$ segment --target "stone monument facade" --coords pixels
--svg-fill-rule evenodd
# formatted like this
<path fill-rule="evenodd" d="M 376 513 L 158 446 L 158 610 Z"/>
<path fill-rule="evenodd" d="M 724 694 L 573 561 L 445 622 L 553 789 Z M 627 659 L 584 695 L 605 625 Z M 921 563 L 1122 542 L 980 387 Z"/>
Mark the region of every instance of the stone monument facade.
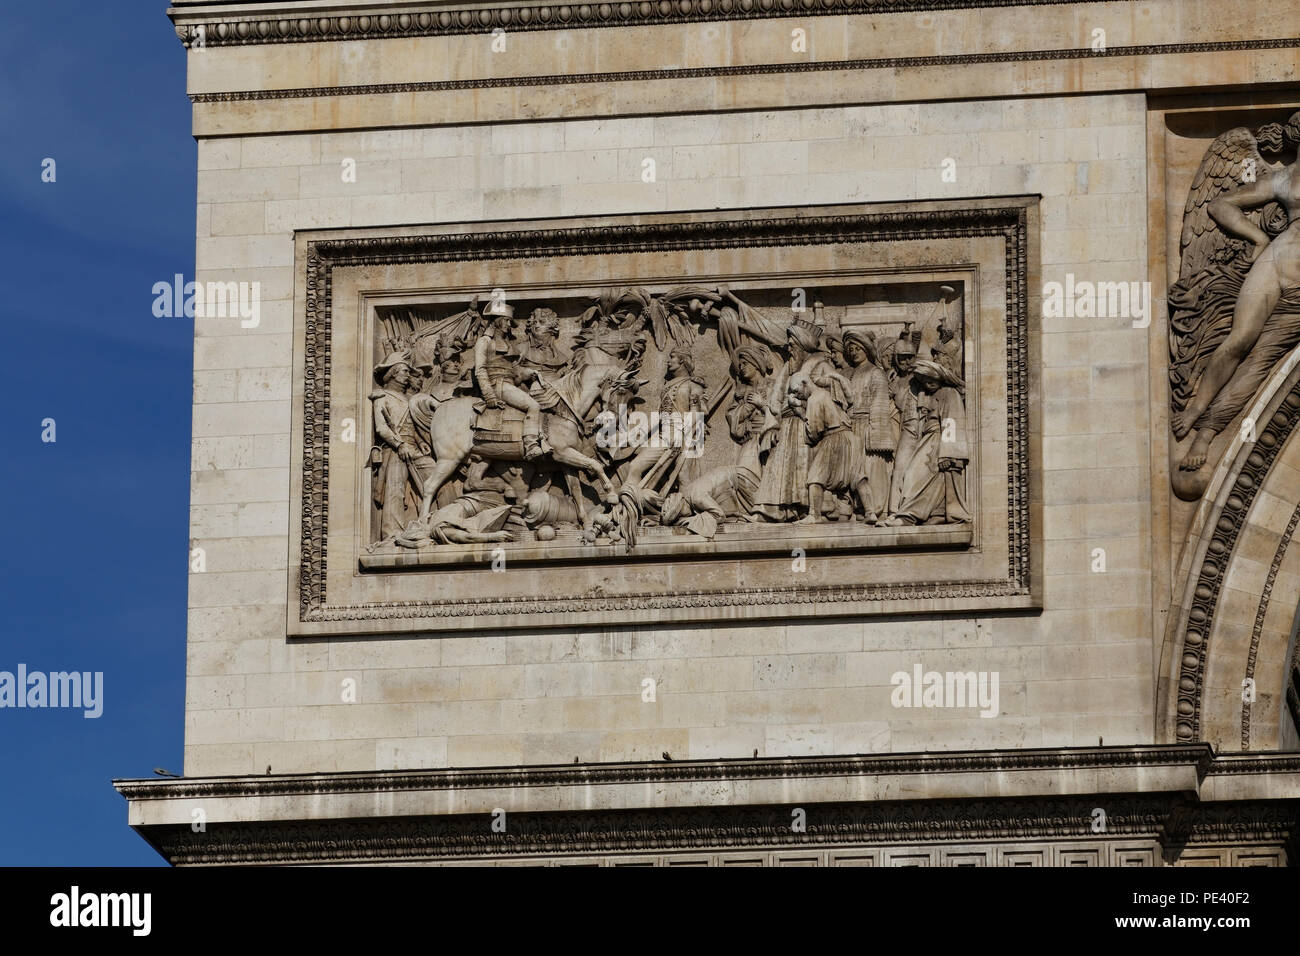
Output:
<path fill-rule="evenodd" d="M 172 863 L 356 861 L 632 865 L 1287 865 L 1295 859 L 1300 797 L 1299 553 L 1289 546 L 1300 517 L 1300 261 L 1297 254 L 1300 41 L 1286 35 L 1300 2 L 1153 0 L 1149 2 L 674 0 L 574 5 L 194 1 L 169 10 L 187 54 L 199 172 L 196 282 L 258 284 L 257 317 L 196 317 L 191 538 L 209 557 L 190 582 L 185 777 L 174 781 L 119 781 L 135 827 Z"/>

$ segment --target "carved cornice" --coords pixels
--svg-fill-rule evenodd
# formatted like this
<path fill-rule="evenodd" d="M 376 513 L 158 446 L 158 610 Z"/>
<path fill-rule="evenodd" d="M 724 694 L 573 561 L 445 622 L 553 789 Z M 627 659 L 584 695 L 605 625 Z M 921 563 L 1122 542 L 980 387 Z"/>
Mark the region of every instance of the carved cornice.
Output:
<path fill-rule="evenodd" d="M 207 47 L 480 34 L 499 29 L 513 32 L 586 28 L 599 28 L 853 14 L 902 14 L 948 10 L 1012 7 L 1059 6 L 1072 0 L 630 0 L 617 2 L 529 4 L 521 3 L 500 6 L 454 9 L 433 5 L 412 11 L 408 6 L 343 13 L 315 10 L 312 15 L 294 17 L 222 16 L 217 18 L 189 17 L 182 8 L 169 11 L 178 37 L 188 49 L 202 36 L 201 45 Z"/>
<path fill-rule="evenodd" d="M 1255 803 L 1201 804 L 1190 810 L 1185 842 L 1189 844 L 1233 844 L 1275 842 L 1285 842 L 1297 834 L 1298 812 L 1300 805 L 1293 801 L 1281 801 L 1270 803 Z"/>
<path fill-rule="evenodd" d="M 381 604 L 311 606 L 302 621 L 357 621 L 444 618 L 484 615 L 562 614 L 586 612 L 614 613 L 643 610 L 666 610 L 737 605 L 774 607 L 795 604 L 829 604 L 863 601 L 899 601 L 1010 597 L 1028 594 L 1028 588 L 986 581 L 844 586 L 802 586 L 784 589 L 705 591 L 640 592 L 612 597 L 569 595 L 545 599 L 496 597 L 488 601 L 470 600 Z"/>
<path fill-rule="evenodd" d="M 581 74 L 577 73 L 326 87 L 312 87 L 189 94 L 192 103 L 213 103 L 332 96 L 400 94 L 495 88 L 508 88 L 649 81 L 836 71 L 968 66 L 991 63 L 1051 61 L 1115 57 L 1300 48 L 1300 38 L 1250 40 L 1118 46 L 1099 51 L 1088 48 L 1074 48 L 983 53 L 755 64 Z"/>
<path fill-rule="evenodd" d="M 415 263 L 419 262 L 568 256 L 612 252 L 649 252 L 703 248 L 735 248 L 899 239 L 904 236 L 919 239 L 1008 234 L 1022 224 L 1024 205 L 963 208 L 914 209 L 841 215 L 722 219 L 679 222 L 657 222 L 547 229 L 509 230 L 428 235 L 353 237 L 312 242 L 311 249 L 330 265 Z"/>
<path fill-rule="evenodd" d="M 902 600 L 934 600 L 1017 596 L 1030 594 L 1028 363 L 1028 222 L 1026 205 L 909 210 L 840 215 L 638 223 L 602 226 L 421 235 L 353 237 L 311 241 L 306 250 L 301 528 L 299 570 L 299 621 L 312 623 L 605 612 L 754 605 L 768 606 Z M 662 590 L 602 596 L 581 593 L 531 597 L 329 605 L 325 591 L 328 529 L 331 278 L 333 269 L 350 266 L 554 257 L 593 254 L 979 237 L 1001 237 L 1005 243 L 1007 396 L 1008 568 L 1007 578 L 913 583 L 893 583 L 704 591 Z"/>
<path fill-rule="evenodd" d="M 332 863 L 593 854 L 880 845 L 928 845 L 979 840 L 1097 839 L 1092 827 L 1096 798 L 938 801 L 806 805 L 807 829 L 800 833 L 791 828 L 791 805 L 725 808 L 661 808 L 641 810 L 509 814 L 507 832 L 495 833 L 485 815 L 219 824 L 197 834 L 187 825 L 157 827 L 144 835 L 172 865 L 275 863 Z M 1107 799 L 1106 837 L 1156 838 L 1170 809 L 1170 798 L 1141 796 Z M 1244 831 L 1271 834 L 1274 842 L 1283 842 L 1289 834 L 1288 811 L 1255 812 L 1234 806 L 1234 813 L 1245 818 Z"/>
<path fill-rule="evenodd" d="M 1300 773 L 1300 753 L 1239 753 L 1217 755 L 1207 770 L 1206 776 L 1242 774 Z"/>
<path fill-rule="evenodd" d="M 1298 801 L 1201 803 L 1185 798 L 1175 801 L 1158 825 L 1157 836 L 1168 862 L 1175 861 L 1185 846 L 1230 845 L 1267 843 L 1285 845 L 1296 835 L 1300 805 Z"/>
<path fill-rule="evenodd" d="M 1117 840 L 1158 842 L 1172 860 L 1184 845 L 1291 845 L 1300 817 L 1300 799 L 1279 793 L 1278 798 L 1203 802 L 1185 788 L 1185 778 L 1167 778 L 1150 771 L 1179 767 L 1194 769 L 1198 781 L 1219 773 L 1258 774 L 1300 770 L 1300 754 L 1235 754 L 1216 757 L 1208 744 L 1117 747 L 576 765 L 115 781 L 115 786 L 147 820 L 152 801 L 238 801 L 239 821 L 209 821 L 204 833 L 185 823 L 137 823 L 139 832 L 173 864 L 402 862 L 663 852 L 966 845 L 974 841 L 1081 841 L 1101 845 Z M 665 786 L 756 781 L 778 781 L 789 803 L 741 802 L 726 806 L 693 805 L 700 789 L 682 791 L 692 803 L 654 807 L 622 804 L 622 809 L 510 810 L 506 833 L 493 832 L 487 813 L 357 816 L 357 806 L 387 807 L 386 795 L 423 791 L 439 806 L 439 792 L 472 789 L 522 791 L 542 787 L 595 795 L 612 786 L 637 794 L 662 794 Z M 819 802 L 811 796 L 821 778 L 929 776 L 952 774 L 985 775 L 999 782 L 981 796 Z M 1115 792 L 1059 794 L 1059 778 L 1036 775 L 1095 771 Z M 343 795 L 340 815 L 319 817 L 329 804 L 315 798 Z M 791 828 L 792 807 L 806 811 L 806 832 Z M 520 804 L 537 807 L 539 795 L 520 793 Z M 1104 830 L 1096 830 L 1097 808 L 1105 812 Z M 376 802 L 349 798 L 373 793 Z M 271 819 L 260 819 L 262 800 Z"/>
<path fill-rule="evenodd" d="M 993 773 L 1195 766 L 1199 778 L 1217 771 L 1214 754 L 1208 744 L 1066 749 L 740 759 L 471 769 L 440 769 L 385 772 L 114 781 L 116 789 L 129 800 L 287 796 L 307 796 L 334 793 L 386 793 L 402 791 L 665 784 L 676 783 L 814 779 L 819 777 L 957 773 Z M 1280 758 L 1300 769 L 1299 754 L 1278 758 L 1253 755 L 1252 761 L 1233 761 L 1230 772 L 1258 772 Z"/>

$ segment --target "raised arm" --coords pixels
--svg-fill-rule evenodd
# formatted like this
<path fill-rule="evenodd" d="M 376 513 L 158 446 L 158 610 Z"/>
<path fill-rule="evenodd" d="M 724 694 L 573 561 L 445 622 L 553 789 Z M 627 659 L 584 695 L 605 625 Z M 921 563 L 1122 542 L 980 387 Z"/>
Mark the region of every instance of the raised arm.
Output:
<path fill-rule="evenodd" d="M 1257 258 L 1270 241 L 1268 235 L 1245 215 L 1244 210 L 1258 207 L 1281 198 L 1277 174 L 1269 172 L 1254 182 L 1220 195 L 1209 204 L 1207 211 L 1211 218 L 1228 233 L 1253 242 L 1256 248 L 1252 259 Z"/>

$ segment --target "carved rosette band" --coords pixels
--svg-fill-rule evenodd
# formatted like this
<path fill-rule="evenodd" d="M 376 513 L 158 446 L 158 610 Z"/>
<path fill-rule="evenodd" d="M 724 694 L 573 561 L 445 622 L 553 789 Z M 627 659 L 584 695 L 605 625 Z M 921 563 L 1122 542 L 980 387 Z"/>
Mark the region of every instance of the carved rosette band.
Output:
<path fill-rule="evenodd" d="M 498 29 L 515 31 L 632 26 L 857 13 L 901 13 L 1022 6 L 1054 6 L 1065 0 L 638 0 L 634 2 L 567 3 L 450 10 L 443 8 L 424 11 L 286 18 L 232 19 L 176 23 L 176 34 L 185 45 L 218 46 L 358 39 L 378 39 L 483 33 Z"/>
<path fill-rule="evenodd" d="M 336 96 L 355 96 L 441 92 L 474 89 L 540 87 L 577 84 L 635 83 L 655 81 L 826 72 L 966 66 L 1012 62 L 1018 63 L 1086 59 L 1283 49 L 1300 48 L 1300 38 L 1207 42 L 1203 43 L 1150 44 L 1108 47 L 1103 50 L 1075 48 L 919 56 L 864 58 L 773 63 L 757 63 L 673 69 L 483 77 L 456 80 L 420 81 L 342 86 L 288 88 L 190 93 L 192 103 L 217 103 Z"/>

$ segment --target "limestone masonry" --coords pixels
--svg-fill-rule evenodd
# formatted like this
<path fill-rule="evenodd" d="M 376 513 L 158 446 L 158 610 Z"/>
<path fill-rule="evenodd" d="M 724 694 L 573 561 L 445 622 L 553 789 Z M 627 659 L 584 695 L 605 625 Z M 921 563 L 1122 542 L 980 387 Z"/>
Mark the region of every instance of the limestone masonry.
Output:
<path fill-rule="evenodd" d="M 403 862 L 828 865 L 1289 865 L 1300 851 L 1300 662 L 1297 657 L 1300 375 L 1300 0 L 1154 0 L 1081 3 L 899 0 L 688 0 L 587 4 L 281 0 L 269 3 L 175 2 L 169 13 L 187 53 L 198 171 L 196 281 L 254 286 L 257 309 L 196 317 L 190 537 L 207 562 L 190 580 L 184 778 L 120 782 L 135 827 L 172 862 Z M 208 831 L 188 826 L 201 802 Z"/>

